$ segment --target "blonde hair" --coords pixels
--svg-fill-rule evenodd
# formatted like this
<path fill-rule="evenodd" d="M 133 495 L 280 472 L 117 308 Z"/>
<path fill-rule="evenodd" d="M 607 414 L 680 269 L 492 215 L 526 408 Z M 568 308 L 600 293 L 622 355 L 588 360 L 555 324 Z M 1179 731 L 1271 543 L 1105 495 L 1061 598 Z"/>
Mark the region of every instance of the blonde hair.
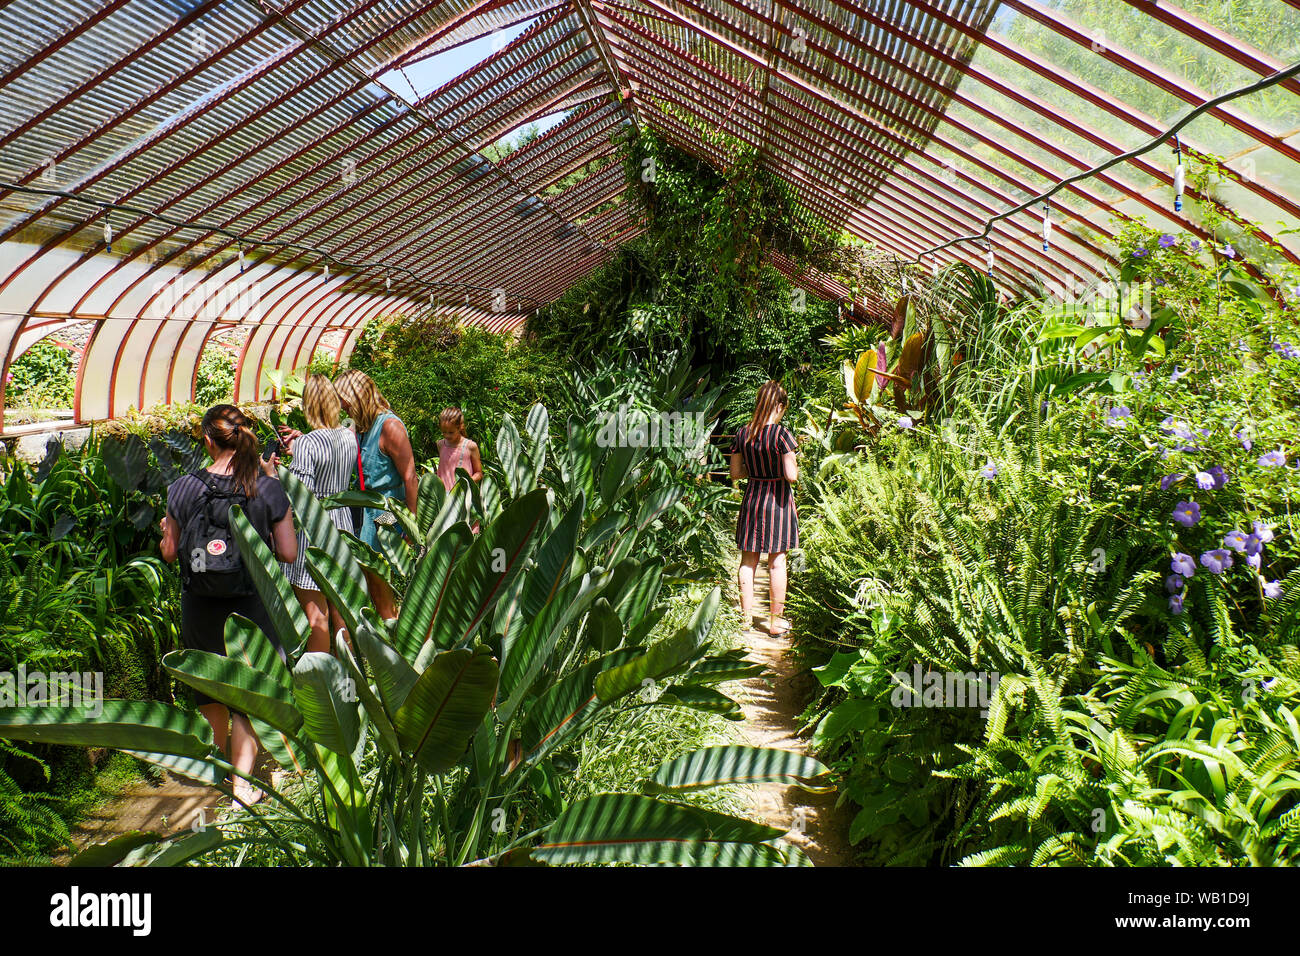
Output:
<path fill-rule="evenodd" d="M 447 407 L 442 410 L 439 420 L 441 426 L 453 427 L 457 429 L 462 437 L 467 437 L 464 415 L 462 411 L 459 407 Z"/>
<path fill-rule="evenodd" d="M 353 420 L 359 433 L 365 434 L 384 410 L 391 410 L 391 406 L 368 375 L 358 370 L 348 370 L 334 384 L 339 399 Z"/>
<path fill-rule="evenodd" d="M 753 414 L 749 423 L 746 435 L 746 443 L 753 442 L 759 427 L 772 421 L 778 421 L 788 406 L 788 398 L 786 390 L 775 380 L 770 380 L 759 387 Z M 773 415 L 779 407 L 781 415 Z"/>
<path fill-rule="evenodd" d="M 307 378 L 302 395 L 302 410 L 308 422 L 313 428 L 334 429 L 339 427 L 340 415 L 340 400 L 334 385 L 327 376 L 320 374 L 311 374 Z"/>

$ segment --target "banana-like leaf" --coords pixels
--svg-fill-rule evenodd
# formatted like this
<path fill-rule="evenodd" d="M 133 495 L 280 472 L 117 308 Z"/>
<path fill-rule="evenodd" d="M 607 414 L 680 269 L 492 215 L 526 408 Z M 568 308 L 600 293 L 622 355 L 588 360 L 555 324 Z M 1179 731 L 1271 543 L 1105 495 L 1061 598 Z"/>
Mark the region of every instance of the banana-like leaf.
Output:
<path fill-rule="evenodd" d="M 417 520 L 420 532 L 420 540 L 427 540 L 427 535 L 435 519 L 444 506 L 447 494 L 446 488 L 434 469 L 427 467 L 420 478 L 417 505 Z"/>
<path fill-rule="evenodd" d="M 419 562 L 407 589 L 393 633 L 393 645 L 407 660 L 414 661 L 423 645 L 430 637 L 440 612 L 444 607 L 453 570 L 470 549 L 474 536 L 468 524 L 460 521 L 447 528 L 440 537 L 431 543 L 428 551 Z"/>
<path fill-rule="evenodd" d="M 598 794 L 572 804 L 548 828 L 541 844 L 533 849 L 532 857 L 550 863 L 601 863 L 672 864 L 701 866 L 784 865 L 785 858 L 779 849 L 766 842 L 782 836 L 782 830 L 694 806 L 672 803 L 637 794 Z"/>
<path fill-rule="evenodd" d="M 273 644 L 258 625 L 238 614 L 232 614 L 226 620 L 224 631 L 224 642 L 228 657 L 242 663 L 251 669 L 276 681 L 284 689 L 286 701 L 291 687 L 291 675 Z"/>
<path fill-rule="evenodd" d="M 144 701 L 104 700 L 100 716 L 91 717 L 81 707 L 60 707 L 32 706 L 0 709 L 0 739 L 141 751 L 201 759 L 210 753 L 212 746 L 212 728 L 199 714 L 158 702 Z"/>
<path fill-rule="evenodd" d="M 122 834 L 104 843 L 91 846 L 80 852 L 70 859 L 67 865 L 72 868 L 101 868 L 115 866 L 139 847 L 155 845 L 163 839 L 162 833 L 134 830 Z"/>
<path fill-rule="evenodd" d="M 527 464 L 524 460 L 521 437 L 511 416 L 507 413 L 503 416 L 502 425 L 497 437 L 496 451 L 505 480 L 506 489 L 512 498 L 517 498 L 527 491 L 525 487 L 526 482 Z"/>
<path fill-rule="evenodd" d="M 661 588 L 664 561 L 660 555 L 642 563 L 632 560 L 625 563 L 631 571 L 625 579 L 618 576 L 619 567 L 615 569 L 616 574 L 604 594 L 610 601 L 622 622 L 629 627 L 634 627 L 640 623 L 655 604 Z"/>
<path fill-rule="evenodd" d="M 419 678 L 395 716 L 394 723 L 400 743 L 428 773 L 443 774 L 458 763 L 491 706 L 497 690 L 498 668 L 486 647 L 454 649 L 437 654 Z"/>
<path fill-rule="evenodd" d="M 283 770 L 301 773 L 315 766 L 312 760 L 296 737 L 283 732 L 254 716 L 248 715 L 252 726 L 261 744 Z"/>
<path fill-rule="evenodd" d="M 744 716 L 737 702 L 711 687 L 672 684 L 663 690 L 656 703 L 662 705 L 675 705 L 706 712 L 716 713 L 730 720 L 743 720 Z"/>
<path fill-rule="evenodd" d="M 377 742 L 382 750 L 391 757 L 400 759 L 400 745 L 388 713 L 367 680 L 351 648 L 343 638 L 341 632 L 335 636 L 335 653 L 343 662 L 354 684 L 355 689 L 365 715 L 375 729 Z"/>
<path fill-rule="evenodd" d="M 583 665 L 546 689 L 529 707 L 521 734 L 521 744 L 525 762 L 536 763 L 575 734 L 604 705 L 595 692 L 595 682 L 602 673 L 638 657 L 639 649 L 625 648 Z"/>
<path fill-rule="evenodd" d="M 302 723 L 302 715 L 294 708 L 284 687 L 271 678 L 236 660 L 196 649 L 183 649 L 170 652 L 162 660 L 164 668 L 185 683 L 233 709 L 257 718 L 290 735 L 295 734 Z"/>
<path fill-rule="evenodd" d="M 679 484 L 659 488 L 646 497 L 638 514 L 636 525 L 638 531 L 644 531 L 665 512 L 676 504 L 685 495 L 685 488 Z"/>
<path fill-rule="evenodd" d="M 586 497 L 580 493 L 537 550 L 533 569 L 528 573 L 519 592 L 519 600 L 499 621 L 500 626 L 493 629 L 505 636 L 504 645 L 508 648 L 527 624 L 535 618 L 571 576 L 576 549 L 577 537 L 585 511 Z"/>
<path fill-rule="evenodd" d="M 693 665 L 689 672 L 679 678 L 680 683 L 690 685 L 709 685 L 761 676 L 767 671 L 764 663 L 723 657 L 718 658 L 707 658 Z"/>
<path fill-rule="evenodd" d="M 478 483 L 478 489 L 482 506 L 483 520 L 487 522 L 494 521 L 499 515 L 502 505 L 500 491 L 495 481 L 486 472 Z"/>
<path fill-rule="evenodd" d="M 662 764 L 645 786 L 646 792 L 657 793 L 680 792 L 735 784 L 782 783 L 820 792 L 835 788 L 822 785 L 830 773 L 829 768 L 813 758 L 803 754 L 784 750 L 733 745 L 721 745 L 701 749 Z"/>
<path fill-rule="evenodd" d="M 310 627 L 307 618 L 288 581 L 271 551 L 254 529 L 240 506 L 235 505 L 230 508 L 230 528 L 238 544 L 242 563 L 248 571 L 282 645 L 294 658 L 310 636 Z"/>
<path fill-rule="evenodd" d="M 167 754 L 153 753 L 145 751 L 125 749 L 121 751 L 158 767 L 176 776 L 211 787 L 219 787 L 225 776 L 225 771 L 208 760 Z"/>
<path fill-rule="evenodd" d="M 638 658 L 603 673 L 597 678 L 595 688 L 602 701 L 611 701 L 641 687 L 648 680 L 658 681 L 681 668 L 698 653 L 706 641 L 716 615 L 721 595 L 720 588 L 715 586 L 696 611 L 688 625 L 669 638 L 653 646 Z"/>
<path fill-rule="evenodd" d="M 360 730 L 355 681 L 350 681 L 339 661 L 332 654 L 309 652 L 302 655 L 295 665 L 292 676 L 294 701 L 303 719 L 303 730 L 319 746 L 344 756 L 350 755 L 356 748 Z"/>
<path fill-rule="evenodd" d="M 436 647 L 447 648 L 466 645 L 524 567 L 547 523 L 550 506 L 546 489 L 537 489 L 512 502 L 499 518 L 481 532 L 465 555 L 452 570 L 437 613 L 432 619 L 430 638 Z"/>
<path fill-rule="evenodd" d="M 325 552 L 315 548 L 308 548 L 306 562 L 308 572 L 332 606 L 338 610 L 349 632 L 354 634 L 360 625 L 359 610 L 369 604 L 369 596 L 363 578 L 360 584 L 344 571 L 341 565 Z"/>
<path fill-rule="evenodd" d="M 554 598 L 537 614 L 532 617 L 525 628 L 504 643 L 500 682 L 502 698 L 510 702 L 502 711 L 503 722 L 512 716 L 522 693 L 526 693 L 550 658 L 564 629 L 584 612 L 595 596 L 597 589 L 590 586 L 590 577 L 586 575 L 576 580 L 568 582 Z"/>
<path fill-rule="evenodd" d="M 138 488 L 148 472 L 149 452 L 147 447 L 139 436 L 129 433 L 122 437 L 105 437 L 100 446 L 100 451 L 106 470 L 116 485 L 124 491 L 132 491 Z"/>
<path fill-rule="evenodd" d="M 431 546 L 452 527 L 462 523 L 468 524 L 471 519 L 470 508 L 470 498 L 468 492 L 469 480 L 458 478 L 451 490 L 445 492 L 440 509 L 433 519 L 423 538 L 424 544 Z"/>
<path fill-rule="evenodd" d="M 419 674 L 405 658 L 383 638 L 383 630 L 374 620 L 365 620 L 353 634 L 356 646 L 374 676 L 387 712 L 390 718 L 398 712 L 418 678 Z"/>
<path fill-rule="evenodd" d="M 619 445 L 612 448 L 606 457 L 599 480 L 600 499 L 604 508 L 608 509 L 619 500 L 629 487 L 634 467 L 646 452 L 645 448 L 626 445 Z"/>
<path fill-rule="evenodd" d="M 352 552 L 334 523 L 329 513 L 312 491 L 287 468 L 281 466 L 279 473 L 282 486 L 290 499 L 295 517 L 308 545 L 326 553 L 345 575 L 359 587 L 364 589 L 365 581 L 360 567 L 353 558 Z"/>
<path fill-rule="evenodd" d="M 598 651 L 607 652 L 614 650 L 622 643 L 625 635 L 622 622 L 606 598 L 602 597 L 594 601 L 587 618 L 587 637 L 589 645 Z"/>
<path fill-rule="evenodd" d="M 530 463 L 524 490 L 530 490 L 535 487 L 545 465 L 549 430 L 549 413 L 543 404 L 537 402 L 529 411 L 525 425 L 525 433 L 528 439 L 524 450 Z"/>
<path fill-rule="evenodd" d="M 567 442 L 567 487 L 570 497 L 574 497 L 580 491 L 588 502 L 594 502 L 596 491 L 595 476 L 598 463 L 603 452 L 595 443 L 595 431 L 584 426 L 576 416 L 570 416 L 568 421 Z"/>
<path fill-rule="evenodd" d="M 140 848 L 132 852 L 124 862 L 128 865 L 140 865 L 148 867 L 168 867 L 179 866 L 216 849 L 222 845 L 224 837 L 221 830 L 214 826 L 207 826 L 197 832 L 187 834 L 164 841 L 156 846 Z"/>

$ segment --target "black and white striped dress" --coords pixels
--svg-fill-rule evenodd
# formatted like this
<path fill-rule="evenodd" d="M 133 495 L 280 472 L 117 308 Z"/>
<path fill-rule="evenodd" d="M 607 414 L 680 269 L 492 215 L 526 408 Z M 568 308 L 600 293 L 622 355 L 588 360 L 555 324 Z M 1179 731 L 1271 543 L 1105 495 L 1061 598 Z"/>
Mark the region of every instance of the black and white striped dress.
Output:
<path fill-rule="evenodd" d="M 741 427 L 735 437 L 731 451 L 742 455 L 749 476 L 738 519 L 737 544 L 742 551 L 772 554 L 784 552 L 798 547 L 798 520 L 791 486 L 784 476 L 782 456 L 797 447 L 793 434 L 783 425 L 773 423 L 759 427 L 751 442 L 748 425 Z"/>
<path fill-rule="evenodd" d="M 301 436 L 293 444 L 289 470 L 320 499 L 346 490 L 350 484 L 357 462 L 357 442 L 355 434 L 349 428 L 342 427 L 334 429 L 316 429 Z M 292 565 L 282 564 L 282 568 L 291 585 L 300 589 L 320 590 L 306 569 L 306 554 L 308 543 L 303 532 L 298 532 L 298 558 Z M 354 531 L 349 508 L 339 508 L 329 512 L 334 524 L 342 531 Z"/>

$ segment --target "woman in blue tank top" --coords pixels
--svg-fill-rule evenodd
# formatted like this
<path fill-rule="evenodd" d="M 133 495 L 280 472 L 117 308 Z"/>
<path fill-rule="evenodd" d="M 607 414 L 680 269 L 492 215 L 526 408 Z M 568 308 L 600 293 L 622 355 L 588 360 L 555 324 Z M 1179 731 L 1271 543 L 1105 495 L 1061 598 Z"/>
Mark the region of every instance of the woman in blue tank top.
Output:
<path fill-rule="evenodd" d="M 356 427 L 360 449 L 361 478 L 365 489 L 404 501 L 413 515 L 417 509 L 418 480 L 412 448 L 406 429 L 369 376 L 352 369 L 341 376 L 334 384 L 340 400 Z M 392 589 L 380 578 L 367 570 L 366 576 L 372 600 L 382 618 L 390 619 L 398 615 Z M 376 517 L 384 513 L 380 510 L 366 508 L 359 536 L 364 543 L 378 550 L 379 535 L 401 533 L 376 524 Z"/>

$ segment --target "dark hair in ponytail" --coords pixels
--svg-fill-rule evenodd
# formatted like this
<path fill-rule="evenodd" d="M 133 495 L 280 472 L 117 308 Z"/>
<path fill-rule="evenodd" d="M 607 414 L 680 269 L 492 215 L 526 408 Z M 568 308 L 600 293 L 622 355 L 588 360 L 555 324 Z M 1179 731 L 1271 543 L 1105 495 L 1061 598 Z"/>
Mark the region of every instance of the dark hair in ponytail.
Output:
<path fill-rule="evenodd" d="M 218 448 L 234 451 L 232 462 L 232 472 L 235 482 L 245 496 L 252 498 L 256 496 L 258 478 L 260 470 L 258 441 L 250 419 L 234 405 L 224 404 L 209 408 L 202 421 L 202 431 Z"/>

